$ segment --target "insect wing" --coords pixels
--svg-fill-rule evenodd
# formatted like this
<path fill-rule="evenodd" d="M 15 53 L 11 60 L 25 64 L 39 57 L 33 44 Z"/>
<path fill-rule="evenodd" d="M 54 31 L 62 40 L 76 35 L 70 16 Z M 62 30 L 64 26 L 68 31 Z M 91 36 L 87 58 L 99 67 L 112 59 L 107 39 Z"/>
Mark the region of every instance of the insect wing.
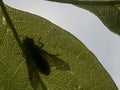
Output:
<path fill-rule="evenodd" d="M 60 55 L 53 55 L 49 53 L 45 52 L 47 51 L 41 50 L 41 54 L 45 59 L 46 57 L 46 61 L 47 59 L 51 67 L 53 66 L 56 67 L 57 70 L 63 70 L 67 71 L 70 70 L 70 66 L 65 62 L 58 57 Z"/>
<path fill-rule="evenodd" d="M 27 64 L 27 68 L 30 81 L 31 85 L 34 89 L 37 89 L 38 85 L 39 87 L 40 82 L 40 78 L 38 73 L 35 68 L 32 64 L 33 63 L 29 61 L 31 60 L 27 61 L 29 60 L 26 60 Z"/>
<path fill-rule="evenodd" d="M 50 55 L 51 59 L 50 58 L 50 62 L 53 62 L 51 64 L 56 67 L 57 70 L 62 70 L 69 71 L 70 70 L 70 66 L 65 62 L 59 58 L 58 57 L 57 55 Z"/>
<path fill-rule="evenodd" d="M 33 62 L 31 62 L 30 60 L 26 59 L 26 62 L 27 62 L 27 71 L 28 71 L 29 78 L 31 85 L 34 90 L 37 90 L 38 88 L 40 86 L 41 90 L 47 90 L 47 88 L 44 83 L 41 79 L 38 71 L 37 71 L 36 67 L 34 65 Z M 40 86 L 41 85 L 41 86 Z"/>

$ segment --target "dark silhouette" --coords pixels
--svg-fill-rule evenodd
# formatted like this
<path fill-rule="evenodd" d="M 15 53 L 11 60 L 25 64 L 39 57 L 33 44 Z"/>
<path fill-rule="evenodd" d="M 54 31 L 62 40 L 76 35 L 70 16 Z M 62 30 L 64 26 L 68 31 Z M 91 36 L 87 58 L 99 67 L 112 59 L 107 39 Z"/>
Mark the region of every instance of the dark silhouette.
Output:
<path fill-rule="evenodd" d="M 28 58 L 29 56 L 30 61 L 31 59 L 34 65 L 34 67 L 35 65 L 37 69 L 42 73 L 46 75 L 49 75 L 50 73 L 50 66 L 44 55 L 45 53 L 46 52 L 42 50 L 40 46 L 39 48 L 38 46 L 34 44 L 34 40 L 27 37 L 23 40 L 23 46 L 26 52 L 27 53 L 25 53 Z"/>

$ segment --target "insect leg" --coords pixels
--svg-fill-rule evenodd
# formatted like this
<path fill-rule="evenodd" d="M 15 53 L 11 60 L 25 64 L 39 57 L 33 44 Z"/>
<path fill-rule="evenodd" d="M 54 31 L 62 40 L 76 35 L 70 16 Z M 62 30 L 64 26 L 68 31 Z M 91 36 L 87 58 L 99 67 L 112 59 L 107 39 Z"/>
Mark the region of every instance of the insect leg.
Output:
<path fill-rule="evenodd" d="M 38 41 L 39 44 L 41 45 L 40 48 L 44 47 L 44 43 L 40 42 L 41 38 L 41 36 Z"/>

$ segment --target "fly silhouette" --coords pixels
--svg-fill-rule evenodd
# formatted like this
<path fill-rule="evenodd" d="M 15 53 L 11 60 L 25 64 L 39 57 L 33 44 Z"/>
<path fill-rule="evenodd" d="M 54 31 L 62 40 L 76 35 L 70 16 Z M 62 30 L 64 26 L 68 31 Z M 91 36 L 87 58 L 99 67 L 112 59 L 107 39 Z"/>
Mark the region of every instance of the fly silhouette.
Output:
<path fill-rule="evenodd" d="M 55 66 L 57 70 L 66 70 L 64 71 L 68 70 L 66 71 L 70 70 L 70 68 L 68 64 L 60 59 L 60 58 L 57 57 L 60 55 L 53 55 L 42 49 L 43 46 L 44 48 L 44 44 L 41 43 L 41 47 L 36 45 L 33 39 L 26 37 L 23 41 L 22 45 L 24 50 L 24 52 L 27 64 L 29 77 L 31 85 L 34 89 L 35 90 L 36 90 L 40 83 L 41 85 L 42 86 L 44 90 L 47 90 L 47 88 L 44 83 L 41 79 L 38 72 L 40 72 L 40 73 L 48 76 L 49 75 L 51 71 L 51 67 L 54 66 Z"/>

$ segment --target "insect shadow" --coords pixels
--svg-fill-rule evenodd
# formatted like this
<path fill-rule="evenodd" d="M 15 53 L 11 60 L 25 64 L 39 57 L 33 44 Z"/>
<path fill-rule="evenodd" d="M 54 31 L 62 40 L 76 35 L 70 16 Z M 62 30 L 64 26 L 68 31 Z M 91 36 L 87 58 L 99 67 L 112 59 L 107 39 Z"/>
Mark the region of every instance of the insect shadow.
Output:
<path fill-rule="evenodd" d="M 23 41 L 22 45 L 24 50 L 24 53 L 26 60 L 28 71 L 30 81 L 31 85 L 34 88 L 32 89 L 36 90 L 40 84 L 43 88 L 43 90 L 47 90 L 47 88 L 44 83 L 41 79 L 39 75 L 39 71 L 42 75 L 43 74 L 47 76 L 49 75 L 51 71 L 51 68 L 52 66 L 56 67 L 57 70 L 63 70 L 67 71 L 71 69 L 70 68 L 69 66 L 66 62 L 62 61 L 58 56 L 60 55 L 53 55 L 42 49 L 43 46 L 44 48 L 44 44 L 42 42 L 41 44 L 40 42 L 41 46 L 37 46 L 34 41 L 33 39 L 26 37 Z"/>

